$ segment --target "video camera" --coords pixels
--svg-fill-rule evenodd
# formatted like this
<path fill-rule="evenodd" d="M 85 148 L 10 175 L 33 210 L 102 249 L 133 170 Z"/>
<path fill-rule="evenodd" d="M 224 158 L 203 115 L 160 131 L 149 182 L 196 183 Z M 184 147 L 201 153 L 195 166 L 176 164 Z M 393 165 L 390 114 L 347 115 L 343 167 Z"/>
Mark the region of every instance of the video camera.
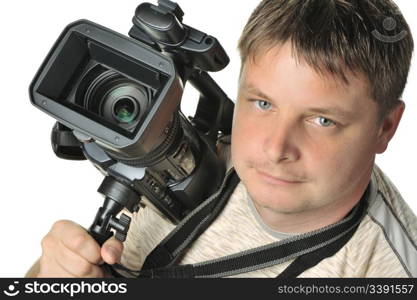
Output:
<path fill-rule="evenodd" d="M 131 30 L 128 37 L 87 20 L 80 20 L 67 26 L 50 51 L 30 85 L 30 98 L 34 105 L 57 120 L 51 134 L 52 148 L 59 158 L 79 160 L 87 159 L 106 176 L 98 190 L 105 197 L 104 204 L 99 209 L 89 232 L 101 245 L 116 231 L 116 237 L 123 242 L 129 229 L 130 217 L 120 213 L 124 208 L 135 213 L 141 205 L 151 205 L 172 222 L 177 223 L 221 186 L 225 173 L 225 166 L 216 153 L 216 143 L 220 135 L 230 135 L 234 104 L 209 75 L 207 71 L 219 71 L 228 64 L 229 58 L 217 39 L 182 23 L 183 13 L 178 4 L 167 0 L 159 0 L 157 5 L 142 3 L 136 9 Z M 183 89 L 188 80 L 200 93 L 196 114 L 188 119 L 181 113 L 180 106 Z"/>

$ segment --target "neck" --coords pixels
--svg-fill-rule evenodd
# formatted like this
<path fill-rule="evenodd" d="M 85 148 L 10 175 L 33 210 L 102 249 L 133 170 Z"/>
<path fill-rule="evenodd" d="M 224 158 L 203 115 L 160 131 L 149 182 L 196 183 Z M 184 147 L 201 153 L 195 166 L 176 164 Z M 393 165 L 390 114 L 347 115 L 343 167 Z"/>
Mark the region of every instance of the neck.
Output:
<path fill-rule="evenodd" d="M 264 223 L 270 228 L 275 231 L 288 234 L 300 234 L 305 233 L 319 229 L 338 222 L 346 216 L 358 202 L 360 198 L 354 202 L 345 203 L 341 206 L 338 206 L 333 203 L 328 205 L 317 208 L 295 213 L 281 213 L 274 211 L 267 207 L 261 207 L 254 202 L 254 205 Z"/>

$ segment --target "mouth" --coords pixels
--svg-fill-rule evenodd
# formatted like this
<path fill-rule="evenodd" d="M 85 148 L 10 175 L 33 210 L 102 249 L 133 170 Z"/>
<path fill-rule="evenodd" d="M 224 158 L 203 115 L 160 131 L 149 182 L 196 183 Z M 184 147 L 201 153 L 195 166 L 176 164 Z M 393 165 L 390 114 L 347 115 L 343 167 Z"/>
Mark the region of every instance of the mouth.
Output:
<path fill-rule="evenodd" d="M 258 170 L 255 170 L 263 181 L 269 184 L 280 186 L 295 186 L 295 185 L 303 183 L 305 181 L 302 181 L 295 179 L 272 175 L 266 172 Z"/>

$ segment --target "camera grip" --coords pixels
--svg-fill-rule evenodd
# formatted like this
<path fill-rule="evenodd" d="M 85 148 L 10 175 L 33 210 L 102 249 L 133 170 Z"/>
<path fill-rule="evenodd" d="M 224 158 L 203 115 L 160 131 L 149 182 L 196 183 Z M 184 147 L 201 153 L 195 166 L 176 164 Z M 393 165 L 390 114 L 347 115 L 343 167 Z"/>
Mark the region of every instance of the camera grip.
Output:
<path fill-rule="evenodd" d="M 129 229 L 131 218 L 125 214 L 121 214 L 119 218 L 116 218 L 115 215 L 119 213 L 121 209 L 120 205 L 115 201 L 107 197 L 106 198 L 103 205 L 104 206 L 99 208 L 93 223 L 90 227 L 88 232 L 98 243 L 100 246 L 113 235 L 112 229 L 116 230 L 115 231 L 115 238 L 124 243 Z"/>
<path fill-rule="evenodd" d="M 88 231 L 88 232 L 100 246 L 101 247 L 105 242 L 107 240 L 113 235 L 112 232 L 109 231 L 107 235 L 105 234 L 100 234 L 91 230 L 91 227 Z"/>

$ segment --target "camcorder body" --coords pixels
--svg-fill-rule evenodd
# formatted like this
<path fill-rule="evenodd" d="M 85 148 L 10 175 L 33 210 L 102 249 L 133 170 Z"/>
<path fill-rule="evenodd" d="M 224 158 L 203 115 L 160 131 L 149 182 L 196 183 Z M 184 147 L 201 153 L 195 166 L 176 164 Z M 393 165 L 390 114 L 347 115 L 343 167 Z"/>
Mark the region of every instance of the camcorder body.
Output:
<path fill-rule="evenodd" d="M 150 205 L 176 225 L 190 212 L 219 188 L 225 175 L 225 166 L 216 152 L 216 143 L 219 136 L 230 134 L 234 104 L 206 72 L 222 70 L 229 62 L 227 55 L 217 39 L 182 23 L 183 12 L 176 3 L 166 0 L 159 0 L 157 5 L 142 3 L 136 9 L 131 30 L 128 37 L 87 20 L 77 21 L 67 26 L 59 37 L 40 67 L 29 88 L 31 103 L 57 120 L 51 135 L 53 150 L 59 158 L 79 160 L 87 159 L 106 176 L 98 190 L 106 198 L 88 232 L 101 244 L 115 232 L 118 239 L 124 241 L 131 220 L 126 214 L 119 214 L 124 208 L 134 213 L 143 205 Z M 180 107 L 184 87 L 188 81 L 201 93 L 195 115 L 189 119 L 182 114 Z"/>

